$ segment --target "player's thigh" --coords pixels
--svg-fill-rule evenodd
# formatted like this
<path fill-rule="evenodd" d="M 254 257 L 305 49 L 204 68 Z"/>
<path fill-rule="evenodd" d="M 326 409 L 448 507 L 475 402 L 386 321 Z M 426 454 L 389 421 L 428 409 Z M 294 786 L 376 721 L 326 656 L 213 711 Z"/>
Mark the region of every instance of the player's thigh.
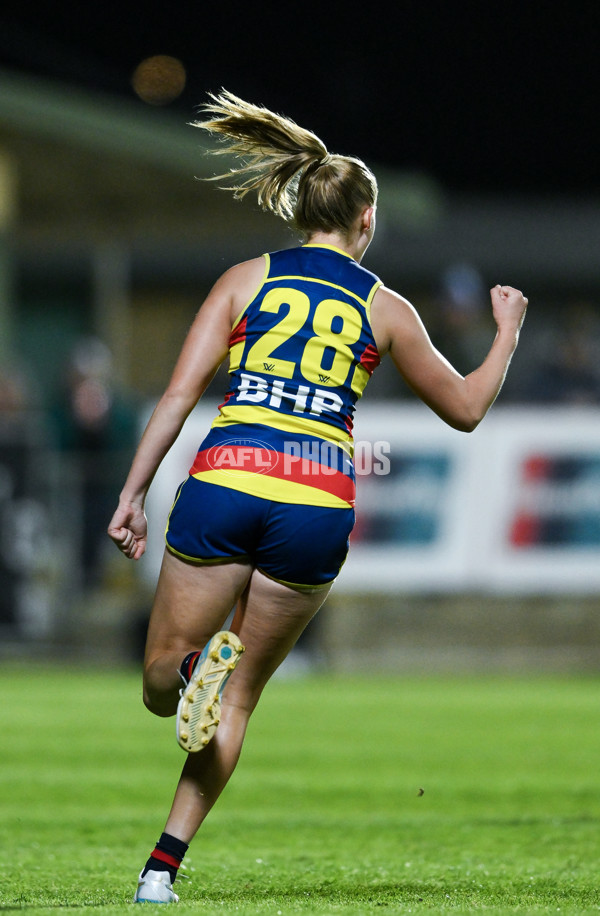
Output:
<path fill-rule="evenodd" d="M 247 587 L 252 571 L 251 563 L 244 561 L 235 561 L 212 565 L 195 565 L 182 561 L 165 550 L 148 629 L 145 660 L 146 666 L 163 653 L 174 651 L 186 652 L 204 646 L 215 632 L 222 628 L 228 616 Z"/>
<path fill-rule="evenodd" d="M 232 627 L 238 634 L 245 648 L 245 652 L 231 678 L 225 695 L 226 702 L 253 709 L 265 684 L 286 657 L 307 625 L 326 599 L 332 583 L 316 589 L 300 591 L 271 579 L 255 569 L 237 608 Z"/>

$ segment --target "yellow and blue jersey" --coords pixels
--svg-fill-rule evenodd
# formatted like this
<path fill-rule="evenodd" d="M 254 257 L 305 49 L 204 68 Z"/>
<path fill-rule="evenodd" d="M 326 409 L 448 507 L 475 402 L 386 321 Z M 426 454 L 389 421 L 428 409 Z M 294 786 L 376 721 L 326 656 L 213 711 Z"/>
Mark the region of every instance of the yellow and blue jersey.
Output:
<path fill-rule="evenodd" d="M 203 443 L 190 473 L 199 480 L 216 483 L 260 497 L 283 502 L 343 508 L 354 505 L 354 470 L 352 464 L 352 426 L 355 406 L 380 359 L 370 324 L 370 306 L 381 281 L 341 250 L 328 246 L 307 245 L 265 255 L 265 272 L 259 289 L 234 323 L 229 344 L 230 385 L 207 439 Z"/>

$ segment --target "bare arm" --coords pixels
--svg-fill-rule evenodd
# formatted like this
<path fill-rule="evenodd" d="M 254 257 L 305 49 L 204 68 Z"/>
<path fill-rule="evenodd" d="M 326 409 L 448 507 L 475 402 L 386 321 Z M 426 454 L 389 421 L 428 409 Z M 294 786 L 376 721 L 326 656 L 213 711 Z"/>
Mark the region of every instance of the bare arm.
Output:
<path fill-rule="evenodd" d="M 510 287 L 498 285 L 491 290 L 492 311 L 497 325 L 497 333 L 486 358 L 478 368 L 463 378 L 436 349 L 414 308 L 402 297 L 384 288 L 378 290 L 373 303 L 371 319 L 376 341 L 381 354 L 389 352 L 397 368 L 411 389 L 449 425 L 459 430 L 469 432 L 476 428 L 495 400 L 503 384 L 510 361 L 517 344 L 528 301 L 520 292 Z"/>
<path fill-rule="evenodd" d="M 159 401 L 143 434 L 120 497 L 118 507 L 108 527 L 108 534 L 125 555 L 132 559 L 140 559 L 146 548 L 147 529 L 144 506 L 149 487 L 163 459 L 177 438 L 188 416 L 206 389 L 228 352 L 228 345 L 232 323 L 257 287 L 264 270 L 264 260 L 260 258 L 237 266 L 226 272 L 216 283 L 198 313 L 186 338 L 168 386 Z"/>

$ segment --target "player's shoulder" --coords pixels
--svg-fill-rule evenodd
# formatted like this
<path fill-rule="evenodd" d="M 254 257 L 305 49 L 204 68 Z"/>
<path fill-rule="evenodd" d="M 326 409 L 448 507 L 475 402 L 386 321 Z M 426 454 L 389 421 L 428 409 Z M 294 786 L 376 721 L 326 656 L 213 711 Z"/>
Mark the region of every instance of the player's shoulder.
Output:
<path fill-rule="evenodd" d="M 375 294 L 373 305 L 381 309 L 400 310 L 407 309 L 412 309 L 411 303 L 403 296 L 397 292 L 382 284 L 378 288 Z"/>
<path fill-rule="evenodd" d="M 393 340 L 410 332 L 419 321 L 416 311 L 412 305 L 405 297 L 385 286 L 380 286 L 375 294 L 371 309 L 371 324 L 380 353 L 387 352 Z"/>
<path fill-rule="evenodd" d="M 238 263 L 227 269 L 221 276 L 217 282 L 223 285 L 228 285 L 233 287 L 244 286 L 249 283 L 254 283 L 256 286 L 264 276 L 266 269 L 266 256 L 262 255 L 257 257 Z"/>

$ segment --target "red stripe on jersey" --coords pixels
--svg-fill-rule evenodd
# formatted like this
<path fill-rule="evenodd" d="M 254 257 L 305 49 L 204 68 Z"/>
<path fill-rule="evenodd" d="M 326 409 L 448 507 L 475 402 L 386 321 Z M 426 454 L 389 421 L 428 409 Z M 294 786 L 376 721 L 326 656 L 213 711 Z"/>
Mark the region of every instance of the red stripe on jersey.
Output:
<path fill-rule="evenodd" d="M 231 391 L 229 391 L 226 395 L 223 401 L 218 407 L 219 410 L 226 405 L 229 400 L 234 396 L 235 392 Z"/>
<path fill-rule="evenodd" d="M 376 348 L 373 344 L 368 344 L 363 353 L 360 360 L 360 365 L 371 375 L 380 362 L 380 356 Z"/>
<path fill-rule="evenodd" d="M 279 461 L 280 453 L 265 447 L 254 447 L 250 445 L 242 445 L 224 443 L 198 452 L 189 473 L 193 474 L 210 470 L 222 470 L 229 473 L 240 471 L 265 474 L 270 472 L 271 468 Z"/>
<path fill-rule="evenodd" d="M 232 330 L 229 341 L 229 347 L 230 349 L 236 344 L 245 340 L 246 336 L 246 331 L 248 316 L 245 316 L 236 327 Z"/>
<path fill-rule="evenodd" d="M 334 495 L 354 506 L 355 498 L 355 485 L 353 480 L 347 475 L 332 468 L 314 461 L 294 455 L 284 455 L 281 462 L 270 472 L 270 476 L 274 476 L 285 480 L 291 480 L 297 483 L 318 488 Z"/>
<path fill-rule="evenodd" d="M 351 477 L 329 466 L 299 455 L 285 454 L 265 448 L 223 444 L 198 452 L 189 473 L 192 475 L 206 471 L 219 470 L 232 475 L 240 471 L 260 474 L 316 488 L 332 494 L 353 505 L 355 500 L 355 484 Z"/>

